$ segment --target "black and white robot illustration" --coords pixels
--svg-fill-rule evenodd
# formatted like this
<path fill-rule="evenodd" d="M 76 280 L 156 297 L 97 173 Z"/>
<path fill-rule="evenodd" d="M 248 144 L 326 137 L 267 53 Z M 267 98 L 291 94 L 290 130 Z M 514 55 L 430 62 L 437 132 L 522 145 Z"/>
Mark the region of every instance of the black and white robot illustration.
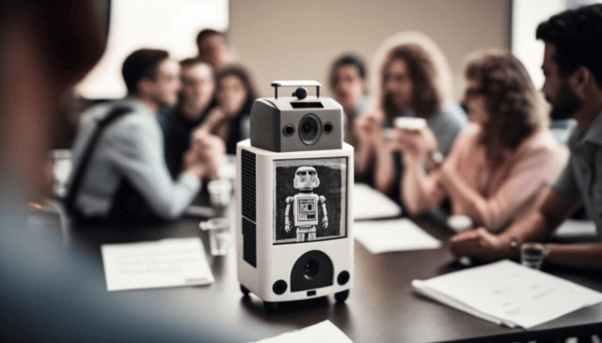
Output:
<path fill-rule="evenodd" d="M 291 204 L 293 204 L 294 222 L 294 227 L 296 230 L 296 241 L 301 242 L 312 241 L 316 239 L 316 228 L 318 225 L 319 214 L 318 207 L 318 202 L 321 206 L 322 212 L 322 229 L 328 228 L 328 215 L 326 207 L 326 198 L 322 195 L 313 194 L 313 190 L 321 184 L 315 168 L 310 166 L 303 166 L 296 170 L 293 182 L 293 187 L 301 192 L 286 198 L 287 205 L 285 211 L 285 232 L 290 232 L 293 226 L 289 218 Z"/>

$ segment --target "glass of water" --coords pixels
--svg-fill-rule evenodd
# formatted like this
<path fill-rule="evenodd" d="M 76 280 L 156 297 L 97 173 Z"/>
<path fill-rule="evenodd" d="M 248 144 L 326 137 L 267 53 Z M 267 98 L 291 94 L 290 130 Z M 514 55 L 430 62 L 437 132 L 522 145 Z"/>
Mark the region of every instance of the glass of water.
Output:
<path fill-rule="evenodd" d="M 200 230 L 208 231 L 210 242 L 210 251 L 213 256 L 223 256 L 227 254 L 228 249 L 230 241 L 229 220 L 225 218 L 216 217 L 200 223 Z"/>
<path fill-rule="evenodd" d="M 540 243 L 523 243 L 521 246 L 521 261 L 522 265 L 535 269 L 539 270 L 545 258 L 549 254 L 549 250 L 544 244 Z"/>
<path fill-rule="evenodd" d="M 232 190 L 232 185 L 231 181 L 227 180 L 214 180 L 209 182 L 207 186 L 210 196 L 210 200 L 211 206 L 219 208 L 228 206 L 231 202 Z"/>

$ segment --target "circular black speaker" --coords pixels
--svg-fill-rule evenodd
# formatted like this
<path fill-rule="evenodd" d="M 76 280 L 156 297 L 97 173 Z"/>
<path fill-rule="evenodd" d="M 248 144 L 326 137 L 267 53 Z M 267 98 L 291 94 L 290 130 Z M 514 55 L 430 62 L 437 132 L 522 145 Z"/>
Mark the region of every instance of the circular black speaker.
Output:
<path fill-rule="evenodd" d="M 350 274 L 346 271 L 343 271 L 338 275 L 337 280 L 338 284 L 340 285 L 344 285 L 348 282 L 350 278 Z"/>
<path fill-rule="evenodd" d="M 280 295 L 286 292 L 287 288 L 288 287 L 286 282 L 283 280 L 277 280 L 273 285 L 273 292 L 278 295 Z"/>
<path fill-rule="evenodd" d="M 319 139 L 322 131 L 322 125 L 320 119 L 314 114 L 307 114 L 300 120 L 299 125 L 299 135 L 300 139 L 304 144 L 308 145 L 312 145 L 316 143 Z"/>
<path fill-rule="evenodd" d="M 309 260 L 305 262 L 303 269 L 303 273 L 306 279 L 310 279 L 316 275 L 318 273 L 319 269 L 319 264 L 316 260 L 312 259 Z"/>

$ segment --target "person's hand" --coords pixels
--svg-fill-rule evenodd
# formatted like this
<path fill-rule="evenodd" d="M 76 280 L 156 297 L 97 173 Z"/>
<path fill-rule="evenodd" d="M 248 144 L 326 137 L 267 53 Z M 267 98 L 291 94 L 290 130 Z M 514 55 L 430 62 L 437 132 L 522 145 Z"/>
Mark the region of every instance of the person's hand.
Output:
<path fill-rule="evenodd" d="M 369 113 L 359 117 L 355 119 L 353 129 L 354 134 L 358 141 L 364 144 L 369 144 L 371 145 L 379 141 L 384 139 L 383 134 L 381 128 L 381 122 L 377 116 Z"/>
<path fill-rule="evenodd" d="M 206 175 L 207 171 L 207 167 L 199 157 L 197 153 L 193 150 L 189 150 L 184 153 L 184 170 L 189 172 L 199 179 L 202 179 Z"/>
<path fill-rule="evenodd" d="M 511 255 L 511 250 L 509 242 L 507 242 L 498 235 L 493 234 L 481 227 L 476 229 L 462 232 L 452 237 L 449 242 L 451 252 L 457 257 L 466 256 L 479 260 L 488 261 L 492 261 L 510 257 Z"/>
<path fill-rule="evenodd" d="M 400 151 L 412 158 L 412 159 L 422 161 L 426 158 L 428 154 L 437 151 L 437 141 L 433 133 L 427 126 L 419 130 L 411 130 L 403 128 L 395 128 L 395 134 L 388 144 L 393 151 Z"/>
<path fill-rule="evenodd" d="M 439 178 L 440 180 L 442 185 L 445 185 L 455 181 L 454 180 L 453 176 L 457 176 L 456 166 L 448 161 L 444 161 L 440 168 L 439 169 Z"/>
<path fill-rule="evenodd" d="M 211 124 L 216 124 L 222 122 L 227 116 L 226 112 L 220 107 L 216 107 L 210 111 L 207 116 L 206 123 Z"/>
<path fill-rule="evenodd" d="M 203 122 L 203 123 L 194 130 L 192 136 L 196 135 L 205 134 L 210 134 L 215 132 L 222 122 L 226 119 L 226 115 L 220 107 L 216 107 L 207 114 L 207 118 Z"/>
<path fill-rule="evenodd" d="M 191 158 L 191 162 L 194 163 L 203 164 L 204 168 L 202 168 L 204 172 L 201 178 L 210 180 L 217 179 L 220 165 L 225 157 L 225 146 L 223 141 L 218 137 L 210 134 L 203 130 L 196 130 L 191 137 L 191 146 L 190 150 L 195 158 Z"/>

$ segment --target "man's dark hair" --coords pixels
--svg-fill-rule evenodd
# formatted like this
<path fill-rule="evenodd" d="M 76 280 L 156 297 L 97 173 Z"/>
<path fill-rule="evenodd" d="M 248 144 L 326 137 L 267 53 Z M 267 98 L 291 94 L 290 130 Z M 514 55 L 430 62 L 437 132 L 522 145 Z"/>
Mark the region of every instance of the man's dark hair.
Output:
<path fill-rule="evenodd" d="M 198 57 L 193 57 L 195 58 L 187 58 L 179 62 L 181 67 L 184 68 L 194 66 L 198 64 L 205 64 L 211 68 L 212 69 L 211 65 L 203 59 Z"/>
<path fill-rule="evenodd" d="M 388 65 L 395 60 L 402 60 L 406 63 L 410 77 L 413 83 L 413 98 L 411 101 L 412 108 L 418 117 L 428 118 L 436 112 L 440 106 L 441 100 L 441 96 L 436 83 L 436 68 L 431 57 L 426 50 L 417 44 L 409 43 L 397 47 L 388 54 L 386 62 L 381 71 L 383 73 L 382 77 L 383 87 L 385 80 L 385 73 Z M 391 118 L 400 110 L 394 107 L 390 98 L 383 91 L 382 96 L 383 108 L 388 117 Z"/>
<path fill-rule="evenodd" d="M 542 23 L 537 28 L 535 37 L 556 47 L 556 53 L 554 58 L 559 67 L 559 72 L 561 76 L 565 77 L 579 67 L 583 66 L 590 70 L 594 76 L 599 87 L 602 87 L 602 4 L 597 4 L 565 11 L 553 16 L 548 20 Z"/>
<path fill-rule="evenodd" d="M 215 35 L 217 35 L 222 36 L 225 40 L 226 36 L 225 33 L 212 29 L 204 29 L 198 33 L 196 40 L 197 47 L 200 49 L 201 42 L 208 37 Z"/>
<path fill-rule="evenodd" d="M 366 78 L 366 70 L 365 65 L 361 58 L 357 56 L 351 54 L 347 54 L 338 58 L 333 64 L 331 68 L 330 75 L 330 84 L 334 86 L 335 80 L 335 73 L 336 69 L 342 66 L 346 66 L 348 65 L 352 66 L 356 68 L 360 77 L 365 80 Z"/>
<path fill-rule="evenodd" d="M 129 94 L 135 94 L 137 91 L 137 87 L 140 80 L 144 78 L 150 78 L 154 80 L 156 78 L 157 68 L 160 63 L 169 57 L 168 51 L 153 49 L 138 49 L 127 57 L 123 64 L 122 70 L 122 74 Z"/>

